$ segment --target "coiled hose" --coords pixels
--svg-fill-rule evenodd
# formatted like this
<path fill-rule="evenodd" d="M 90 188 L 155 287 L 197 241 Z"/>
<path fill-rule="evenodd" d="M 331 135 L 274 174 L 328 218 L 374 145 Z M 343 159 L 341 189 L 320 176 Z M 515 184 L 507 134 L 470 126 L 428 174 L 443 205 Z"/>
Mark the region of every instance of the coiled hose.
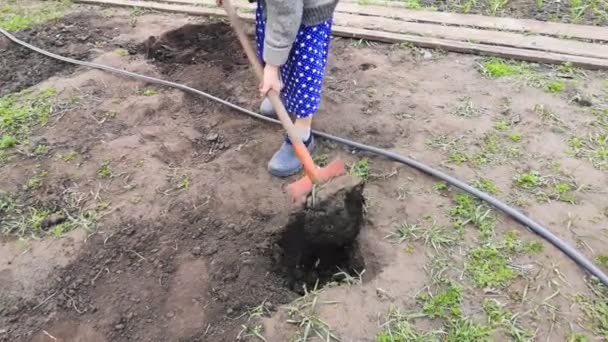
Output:
<path fill-rule="evenodd" d="M 486 202 L 492 206 L 502 211 L 552 244 L 564 253 L 581 267 L 599 279 L 604 285 L 608 286 L 608 276 L 604 273 L 586 257 L 577 250 L 556 236 L 549 230 L 512 207 L 489 195 L 451 176 L 412 159 L 387 150 L 349 140 L 326 133 L 312 130 L 315 135 L 359 150 L 375 154 L 409 166 L 446 182 Z M 99 64 L 81 61 L 51 53 L 31 45 L 18 39 L 1 28 L 0 32 L 10 40 L 17 44 L 51 58 L 69 63 L 106 71 L 133 78 L 150 83 L 171 87 L 195 94 L 216 102 L 220 103 L 237 111 L 260 120 L 276 124 L 281 124 L 278 120 L 272 119 L 241 107 L 214 96 L 184 85 L 139 74 Z"/>

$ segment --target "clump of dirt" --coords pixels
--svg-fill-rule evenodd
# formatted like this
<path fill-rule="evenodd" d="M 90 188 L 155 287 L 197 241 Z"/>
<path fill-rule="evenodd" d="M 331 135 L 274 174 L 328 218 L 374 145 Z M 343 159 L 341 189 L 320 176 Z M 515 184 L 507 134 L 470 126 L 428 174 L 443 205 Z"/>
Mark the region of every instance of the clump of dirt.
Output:
<path fill-rule="evenodd" d="M 308 289 L 314 286 L 321 287 L 331 280 L 335 274 L 341 270 L 348 273 L 359 273 L 365 269 L 365 263 L 360 252 L 356 241 L 363 222 L 364 203 L 363 190 L 364 185 L 361 181 L 345 175 L 329 183 L 316 194 L 314 202 L 309 201 L 302 210 L 296 210 L 290 215 L 290 219 L 278 242 L 281 254 L 281 265 L 287 277 L 290 289 L 300 292 L 305 284 Z"/>
<path fill-rule="evenodd" d="M 221 67 L 226 73 L 234 70 L 235 65 L 246 65 L 247 61 L 235 35 L 229 24 L 219 22 L 210 24 L 189 24 L 165 33 L 159 37 L 151 37 L 141 45 L 140 49 L 146 54 L 147 58 L 152 59 L 163 66 L 163 70 L 166 74 L 174 69 L 173 64 L 210 64 L 216 67 Z"/>
<path fill-rule="evenodd" d="M 113 36 L 115 31 L 106 29 L 95 24 L 101 22 L 99 16 L 85 13 L 77 13 L 66 17 L 19 31 L 14 35 L 18 38 L 35 46 L 57 54 L 81 60 L 89 59 L 95 46 L 109 41 Z M 75 66 L 49 58 L 26 48 L 6 41 L 0 43 L 0 53 L 2 57 L 2 63 L 0 63 L 0 96 L 19 91 L 32 86 L 52 76 L 61 71 L 70 72 Z"/>

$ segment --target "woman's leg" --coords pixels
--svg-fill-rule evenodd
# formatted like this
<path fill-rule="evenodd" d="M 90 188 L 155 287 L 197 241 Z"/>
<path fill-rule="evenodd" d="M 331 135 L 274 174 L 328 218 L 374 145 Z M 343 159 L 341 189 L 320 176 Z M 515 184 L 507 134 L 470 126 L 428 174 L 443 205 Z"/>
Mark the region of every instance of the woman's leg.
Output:
<path fill-rule="evenodd" d="M 331 21 L 309 27 L 302 27 L 295 41 L 288 61 L 281 69 L 281 76 L 283 81 L 282 100 L 287 110 L 296 116 L 295 125 L 298 132 L 311 152 L 314 148 L 314 139 L 311 133 L 311 128 L 313 115 L 318 111 L 321 98 L 321 92 L 327 60 L 331 33 Z M 287 139 L 270 161 L 268 167 L 271 174 L 282 177 L 293 175 L 303 167 L 295 155 L 291 142 Z"/>

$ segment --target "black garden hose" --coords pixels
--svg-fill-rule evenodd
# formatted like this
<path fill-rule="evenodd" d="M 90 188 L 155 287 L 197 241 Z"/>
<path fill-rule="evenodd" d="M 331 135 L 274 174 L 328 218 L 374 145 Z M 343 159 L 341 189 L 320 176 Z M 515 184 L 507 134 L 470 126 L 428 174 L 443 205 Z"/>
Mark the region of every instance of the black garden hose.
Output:
<path fill-rule="evenodd" d="M 586 257 L 576 249 L 558 237 L 549 230 L 514 208 L 491 196 L 451 176 L 417 161 L 390 151 L 321 132 L 313 130 L 314 135 L 360 150 L 379 155 L 414 168 L 444 181 L 486 202 L 492 206 L 502 211 L 552 244 L 577 263 L 581 267 L 599 279 L 604 285 L 608 286 L 608 276 Z M 16 38 L 5 30 L 0 29 L 0 33 L 15 43 L 49 57 L 65 62 L 102 70 L 156 84 L 175 88 L 204 97 L 210 100 L 220 103 L 249 116 L 271 123 L 280 124 L 278 120 L 272 119 L 241 107 L 209 94 L 184 85 L 139 74 L 99 64 L 81 61 L 54 54 L 31 45 Z"/>

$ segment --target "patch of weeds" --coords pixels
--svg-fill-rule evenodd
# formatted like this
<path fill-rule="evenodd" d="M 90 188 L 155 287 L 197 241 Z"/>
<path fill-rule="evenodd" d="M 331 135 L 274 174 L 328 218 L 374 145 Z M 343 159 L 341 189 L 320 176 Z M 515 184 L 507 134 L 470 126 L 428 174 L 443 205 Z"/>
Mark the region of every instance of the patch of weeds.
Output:
<path fill-rule="evenodd" d="M 358 40 L 353 40 L 352 45 L 355 48 L 372 48 L 376 46 L 376 44 L 375 43 L 365 39 L 360 39 Z"/>
<path fill-rule="evenodd" d="M 123 49 L 119 49 L 115 50 L 115 53 L 120 56 L 123 57 L 125 57 L 129 55 L 129 52 L 127 50 Z"/>
<path fill-rule="evenodd" d="M 494 78 L 517 75 L 521 73 L 521 69 L 520 65 L 513 62 L 498 58 L 487 58 L 480 64 L 481 68 L 481 72 L 485 77 Z"/>
<path fill-rule="evenodd" d="M 35 149 L 34 152 L 34 153 L 36 156 L 40 156 L 44 155 L 48 153 L 48 146 L 47 146 L 43 144 L 38 144 Z"/>
<path fill-rule="evenodd" d="M 14 32 L 48 21 L 62 17 L 70 6 L 71 2 L 67 0 L 62 1 L 51 1 L 40 4 L 40 3 L 31 6 L 11 5 L 7 5 L 3 7 L 0 17 L 0 27 L 10 32 Z"/>
<path fill-rule="evenodd" d="M 569 140 L 569 144 L 572 149 L 571 153 L 576 157 L 588 159 L 592 163 L 594 167 L 602 171 L 608 169 L 608 131 L 602 133 L 600 132 L 589 134 L 586 138 L 577 137 L 573 137 Z"/>
<path fill-rule="evenodd" d="M 541 252 L 544 248 L 544 246 L 541 242 L 537 241 L 525 241 L 520 240 L 519 233 L 513 230 L 506 233 L 503 240 L 502 244 L 500 245 L 500 249 L 505 251 L 509 253 L 522 253 L 533 254 Z"/>
<path fill-rule="evenodd" d="M 594 299 L 588 297 L 584 295 L 577 295 L 575 298 L 577 303 L 587 319 L 591 322 L 591 329 L 595 334 L 604 338 L 604 339 L 608 339 L 608 297 L 605 296 L 598 292 L 597 293 L 600 298 Z"/>
<path fill-rule="evenodd" d="M 178 186 L 177 184 L 178 189 L 182 190 L 186 190 L 190 188 L 191 184 L 191 182 L 190 178 L 186 175 L 182 175 L 178 180 Z"/>
<path fill-rule="evenodd" d="M 502 306 L 499 302 L 494 299 L 484 299 L 482 306 L 488 318 L 488 323 L 491 327 L 500 329 L 506 333 L 515 341 L 533 341 L 534 334 L 522 328 L 517 322 L 517 317 L 513 313 Z"/>
<path fill-rule="evenodd" d="M 435 185 L 433 186 L 436 191 L 444 191 L 448 190 L 449 186 L 447 182 L 443 181 L 439 181 L 433 184 Z"/>
<path fill-rule="evenodd" d="M 509 0 L 488 0 L 488 10 L 490 15 L 495 17 L 498 13 L 500 11 L 507 5 L 508 1 Z"/>
<path fill-rule="evenodd" d="M 112 162 L 108 161 L 104 161 L 98 170 L 97 174 L 99 178 L 106 179 L 111 178 L 113 175 L 110 164 Z"/>
<path fill-rule="evenodd" d="M 0 139 L 0 150 L 5 150 L 13 147 L 18 144 L 19 140 L 16 138 L 10 135 L 3 135 Z"/>
<path fill-rule="evenodd" d="M 473 198 L 469 195 L 465 193 L 460 193 L 455 195 L 453 199 L 457 204 L 450 209 L 450 215 L 455 218 L 467 218 L 473 215 L 476 208 L 476 204 Z"/>
<path fill-rule="evenodd" d="M 557 200 L 573 204 L 576 204 L 576 199 L 572 193 L 573 190 L 575 190 L 571 184 L 563 181 L 559 181 L 553 185 L 553 192 L 552 197 Z"/>
<path fill-rule="evenodd" d="M 150 96 L 157 95 L 158 93 L 158 91 L 154 89 L 150 88 L 143 90 L 143 95 L 146 96 Z"/>
<path fill-rule="evenodd" d="M 326 154 L 316 154 L 312 156 L 313 160 L 317 166 L 322 167 L 326 167 L 329 162 L 329 156 Z"/>
<path fill-rule="evenodd" d="M 511 126 L 510 122 L 508 122 L 503 120 L 498 122 L 494 125 L 494 128 L 497 130 L 506 130 L 510 128 Z"/>
<path fill-rule="evenodd" d="M 476 188 L 489 194 L 496 195 L 500 193 L 501 191 L 493 180 L 485 178 L 480 178 L 474 182 L 473 186 Z"/>
<path fill-rule="evenodd" d="M 335 273 L 332 277 L 333 282 L 338 285 L 361 285 L 363 282 L 362 277 L 365 272 L 365 269 L 360 272 L 354 270 L 355 274 L 354 276 L 340 269 L 339 268 L 340 272 Z"/>
<path fill-rule="evenodd" d="M 369 179 L 370 174 L 370 170 L 369 161 L 367 158 L 364 158 L 359 160 L 352 165 L 350 169 L 350 174 L 358 177 L 365 181 Z"/>
<path fill-rule="evenodd" d="M 41 169 L 37 169 L 32 176 L 31 176 L 23 187 L 24 190 L 35 190 L 41 188 L 43 184 L 44 180 L 48 175 L 47 171 Z"/>
<path fill-rule="evenodd" d="M 436 224 L 436 222 L 432 222 L 430 227 L 423 227 L 417 224 L 403 224 L 398 227 L 395 232 L 391 233 L 388 237 L 397 243 L 410 242 L 418 241 L 423 242 L 425 246 L 430 246 L 437 251 L 437 250 L 454 245 L 456 242 L 456 237 L 444 228 Z"/>
<path fill-rule="evenodd" d="M 520 142 L 522 139 L 522 135 L 519 133 L 512 133 L 508 135 L 508 137 L 511 141 L 516 142 Z"/>
<path fill-rule="evenodd" d="M 535 0 L 537 10 L 542 11 L 544 7 L 544 1 L 542 0 Z"/>
<path fill-rule="evenodd" d="M 451 283 L 450 286 L 440 291 L 433 295 L 426 293 L 419 296 L 419 298 L 423 303 L 423 313 L 430 318 L 439 318 L 460 317 L 462 313 L 460 306 L 462 299 L 461 288 Z"/>
<path fill-rule="evenodd" d="M 387 321 L 382 326 L 382 330 L 376 335 L 375 342 L 440 342 L 440 332 L 434 331 L 418 331 L 412 322 L 412 319 L 419 316 L 416 314 L 405 314 L 394 308 L 390 308 L 387 317 Z"/>
<path fill-rule="evenodd" d="M 321 305 L 328 305 L 337 304 L 334 302 L 328 302 L 319 300 L 319 291 L 316 286 L 310 291 L 304 288 L 305 294 L 294 301 L 292 305 L 288 308 L 287 313 L 289 318 L 287 322 L 295 325 L 298 329 L 298 340 L 307 342 L 310 337 L 315 336 L 319 337 L 322 340 L 329 341 L 333 340 L 338 341 L 340 340 L 332 333 L 329 325 L 318 317 L 317 308 Z"/>
<path fill-rule="evenodd" d="M 445 342 L 482 342 L 491 341 L 490 337 L 492 332 L 491 328 L 485 325 L 474 322 L 470 319 L 464 318 L 459 319 L 449 320 L 446 325 L 447 331 L 447 335 L 444 339 Z"/>
<path fill-rule="evenodd" d="M 400 225 L 396 228 L 395 232 L 392 233 L 388 236 L 395 242 L 400 244 L 406 241 L 415 241 L 419 239 L 420 233 L 422 228 L 415 224 L 411 224 L 405 223 Z"/>
<path fill-rule="evenodd" d="M 590 342 L 590 341 L 584 334 L 578 333 L 569 333 L 567 337 L 567 342 Z"/>
<path fill-rule="evenodd" d="M 596 261 L 600 266 L 607 267 L 608 269 L 608 255 L 600 255 L 596 257 Z"/>
<path fill-rule="evenodd" d="M 538 171 L 532 171 L 528 172 L 519 174 L 514 177 L 514 184 L 520 188 L 530 190 L 538 188 L 546 184 L 546 180 L 542 177 Z"/>
<path fill-rule="evenodd" d="M 70 152 L 63 154 L 59 154 L 57 157 L 61 160 L 67 163 L 68 163 L 74 160 L 78 157 L 78 153 L 74 151 L 70 151 Z"/>
<path fill-rule="evenodd" d="M 477 116 L 481 113 L 481 109 L 474 103 L 470 97 L 465 97 L 460 99 L 460 103 L 452 110 L 452 114 L 458 116 L 467 118 Z"/>
<path fill-rule="evenodd" d="M 423 229 L 420 238 L 426 246 L 431 246 L 436 251 L 442 248 L 446 248 L 455 244 L 457 240 L 455 236 L 444 228 L 436 224 L 436 222 L 433 222 L 430 227 Z"/>
<path fill-rule="evenodd" d="M 448 156 L 449 161 L 455 164 L 459 165 L 468 161 L 469 157 L 467 156 L 466 152 L 462 151 L 452 151 Z"/>
<path fill-rule="evenodd" d="M 248 310 L 247 315 L 248 316 L 246 324 L 242 325 L 242 329 L 235 340 L 248 340 L 248 338 L 256 338 L 262 341 L 266 341 L 263 335 L 264 330 L 264 326 L 259 322 L 259 319 L 270 316 L 270 311 L 268 308 L 268 303 L 265 301 L 258 306 Z"/>
<path fill-rule="evenodd" d="M 488 244 L 473 249 L 468 253 L 465 268 L 472 278 L 475 285 L 478 288 L 493 287 L 501 288 L 507 286 L 516 276 L 515 272 L 508 266 L 508 257 L 503 253 L 494 244 Z"/>
<path fill-rule="evenodd" d="M 98 202 L 96 205 L 97 209 L 101 210 L 105 210 L 110 208 L 111 207 L 111 203 L 109 202 Z"/>
<path fill-rule="evenodd" d="M 556 81 L 551 82 L 546 86 L 545 90 L 550 93 L 560 93 L 564 91 L 566 87 L 566 85 L 564 81 L 558 80 Z"/>
<path fill-rule="evenodd" d="M 51 115 L 53 106 L 53 101 L 56 95 L 56 90 L 53 88 L 49 88 L 39 91 L 28 89 L 14 94 L 10 94 L 0 98 L 0 150 L 7 150 L 21 144 L 22 141 L 26 141 L 32 129 L 37 125 L 46 123 Z"/>
<path fill-rule="evenodd" d="M 418 10 L 422 8 L 422 4 L 421 4 L 420 0 L 403 0 L 402 2 L 405 8 L 411 9 Z"/>

